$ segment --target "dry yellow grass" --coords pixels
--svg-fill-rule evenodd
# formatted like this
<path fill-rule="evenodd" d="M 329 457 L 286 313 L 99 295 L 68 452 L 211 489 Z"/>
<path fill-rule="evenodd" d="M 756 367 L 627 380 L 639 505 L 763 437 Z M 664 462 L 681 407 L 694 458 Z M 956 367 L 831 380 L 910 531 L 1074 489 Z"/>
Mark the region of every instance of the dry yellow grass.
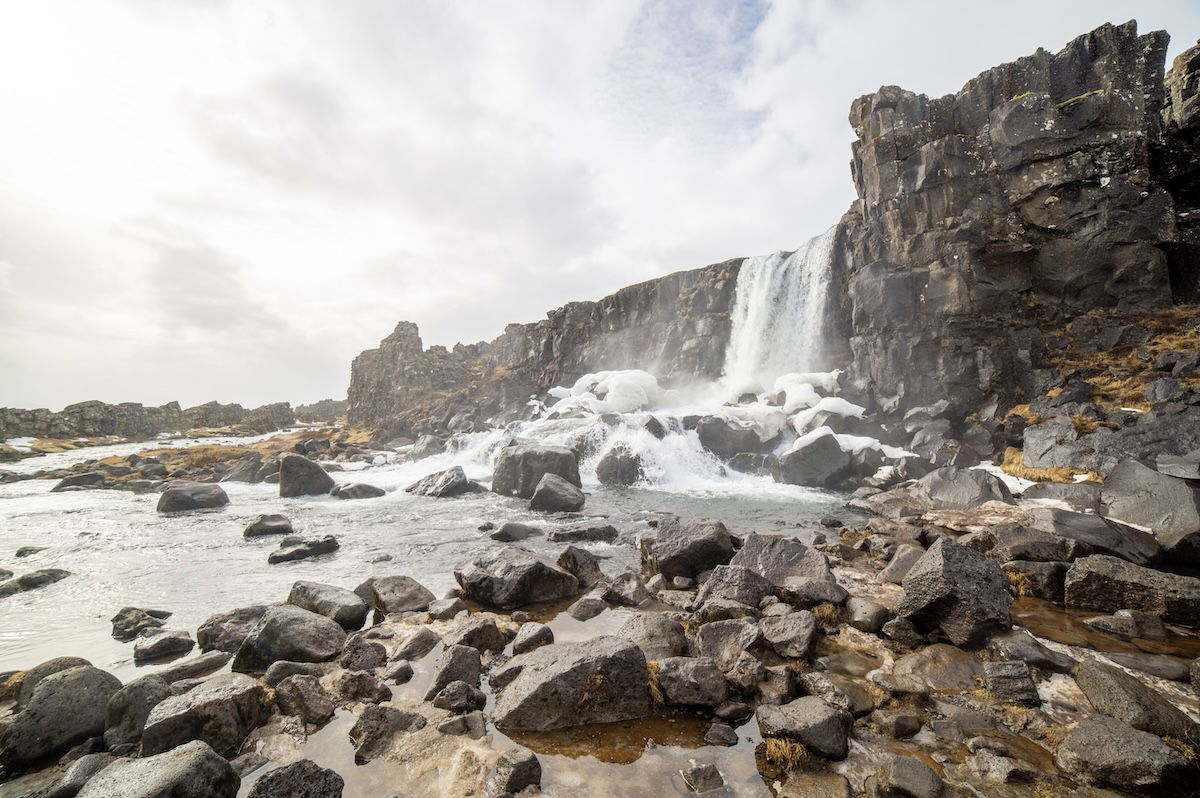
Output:
<path fill-rule="evenodd" d="M 1000 468 L 1006 473 L 1019 478 L 1039 482 L 1073 483 L 1077 475 L 1086 475 L 1087 481 L 1103 482 L 1102 476 L 1095 472 L 1088 472 L 1067 468 L 1036 468 L 1024 466 L 1024 450 L 1008 447 L 1005 452 Z"/>
<path fill-rule="evenodd" d="M 1029 578 L 1025 573 L 1014 570 L 1008 570 L 1005 573 L 1009 583 L 1015 592 L 1018 598 L 1028 597 L 1033 595 L 1033 586 Z"/>
<path fill-rule="evenodd" d="M 842 619 L 842 613 L 840 608 L 830 602 L 824 602 L 813 607 L 811 611 L 818 627 L 827 635 L 832 635 L 837 633 L 840 627 Z"/>
<path fill-rule="evenodd" d="M 1195 763 L 1198 758 L 1198 754 L 1195 745 L 1175 737 L 1167 735 L 1163 737 L 1163 741 L 1180 752 L 1189 762 Z"/>
<path fill-rule="evenodd" d="M 1041 422 L 1044 419 L 1039 415 L 1031 410 L 1029 404 L 1022 404 L 1014 407 L 1008 411 L 1006 417 L 1017 416 L 1024 418 L 1028 424 L 1033 425 Z"/>
<path fill-rule="evenodd" d="M 661 666 L 658 661 L 648 661 L 647 666 L 649 674 L 649 690 L 652 701 L 657 705 L 662 705 L 665 703 L 661 688 L 659 681 L 659 677 Z"/>
<path fill-rule="evenodd" d="M 764 739 L 764 746 L 763 757 L 770 764 L 786 772 L 790 772 L 800 769 L 807 763 L 811 756 L 806 747 L 801 743 L 780 738 L 770 737 Z"/>

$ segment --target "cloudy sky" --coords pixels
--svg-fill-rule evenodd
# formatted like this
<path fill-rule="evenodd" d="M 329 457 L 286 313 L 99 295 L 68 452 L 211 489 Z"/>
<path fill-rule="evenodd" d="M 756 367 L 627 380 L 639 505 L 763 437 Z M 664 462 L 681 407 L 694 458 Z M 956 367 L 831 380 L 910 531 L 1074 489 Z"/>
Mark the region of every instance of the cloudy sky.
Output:
<path fill-rule="evenodd" d="M 954 91 L 977 72 L 1042 47 L 1053 50 L 1096 25 L 1138 17 L 1142 30 L 1169 29 L 1173 56 L 1200 37 L 1200 2 L 1008 2 L 999 7 L 958 2 L 616 0 L 492 1 L 422 0 L 0 0 L 0 405 L 56 408 L 80 400 L 200 403 L 212 399 L 248 404 L 344 397 L 351 359 L 405 319 L 419 323 L 426 344 L 491 339 L 512 321 L 534 321 L 565 301 L 595 298 L 642 279 L 743 255 L 790 249 L 834 223 L 850 203 L 848 106 L 853 98 L 889 83 L 934 95 Z"/>

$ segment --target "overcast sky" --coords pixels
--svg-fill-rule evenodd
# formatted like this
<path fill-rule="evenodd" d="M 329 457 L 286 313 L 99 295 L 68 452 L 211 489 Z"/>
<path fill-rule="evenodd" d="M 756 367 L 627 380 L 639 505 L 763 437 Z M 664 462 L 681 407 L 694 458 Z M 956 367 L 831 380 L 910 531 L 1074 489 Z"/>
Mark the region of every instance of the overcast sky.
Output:
<path fill-rule="evenodd" d="M 847 112 L 853 98 L 890 83 L 935 96 L 954 91 L 981 70 L 1044 47 L 1053 51 L 1098 24 L 1138 17 L 1142 31 L 1165 27 L 1173 34 L 1172 57 L 1200 37 L 1198 2 L 832 2 L 729 2 L 612 0 L 539 2 L 218 0 L 0 0 L 0 405 L 59 408 L 74 401 L 297 403 L 345 395 L 351 358 L 389 333 L 399 318 L 418 322 L 426 345 L 494 338 L 507 323 L 533 321 L 569 300 L 595 299 L 633 282 L 738 256 L 790 249 L 835 223 L 851 201 Z"/>

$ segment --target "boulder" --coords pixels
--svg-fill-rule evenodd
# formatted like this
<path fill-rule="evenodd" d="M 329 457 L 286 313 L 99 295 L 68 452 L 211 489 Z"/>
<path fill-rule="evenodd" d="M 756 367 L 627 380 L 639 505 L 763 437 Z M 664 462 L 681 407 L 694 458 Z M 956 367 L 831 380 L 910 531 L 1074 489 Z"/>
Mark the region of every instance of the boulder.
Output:
<path fill-rule="evenodd" d="M 525 793 L 528 788 L 533 788 L 533 793 L 538 794 L 542 775 L 541 764 L 533 752 L 521 749 L 511 749 L 501 754 L 496 765 L 488 775 L 485 782 L 488 795 L 517 795 Z"/>
<path fill-rule="evenodd" d="M 590 589 L 604 580 L 604 576 L 599 566 L 599 558 L 585 549 L 570 545 L 562 551 L 557 559 L 557 566 L 576 577 L 581 589 Z"/>
<path fill-rule="evenodd" d="M 1026 629 L 1015 629 L 994 635 L 987 641 L 987 650 L 998 659 L 1022 661 L 1029 665 L 1048 672 L 1067 673 L 1071 672 L 1076 663 L 1071 657 L 1052 651 L 1041 643 Z"/>
<path fill-rule="evenodd" d="M 651 661 L 681 656 L 687 653 L 687 640 L 682 626 L 676 621 L 660 613 L 639 613 L 630 614 L 616 632 L 616 636 L 634 643 L 641 649 L 646 660 Z"/>
<path fill-rule="evenodd" d="M 1180 739 L 1190 739 L 1197 729 L 1196 724 L 1167 698 L 1124 671 L 1096 660 L 1088 660 L 1081 663 L 1075 673 L 1075 681 L 1091 703 L 1098 711 L 1122 721 L 1137 729 L 1161 736 L 1170 736 Z"/>
<path fill-rule="evenodd" d="M 0 682 L 0 688 L 4 689 L 5 694 L 4 698 L 16 697 L 16 709 L 20 710 L 28 704 L 36 688 L 40 681 L 50 675 L 76 667 L 91 666 L 92 662 L 78 657 L 65 656 L 50 659 L 39 664 L 28 670 L 14 674 L 12 678 L 4 682 Z"/>
<path fill-rule="evenodd" d="M 990 501 L 998 501 L 1009 504 L 1013 503 L 1011 492 L 1001 480 L 988 472 L 976 469 L 964 469 L 949 466 L 939 468 L 920 478 L 917 483 L 921 492 L 929 501 L 933 509 L 967 510 Z"/>
<path fill-rule="evenodd" d="M 296 675 L 310 676 L 318 679 L 326 674 L 328 666 L 318 663 L 303 663 L 284 661 L 279 661 L 272 664 L 264 673 L 263 680 L 268 686 L 276 687 L 289 677 Z"/>
<path fill-rule="evenodd" d="M 306 496 L 327 495 L 334 489 L 335 483 L 332 477 L 318 464 L 299 454 L 289 453 L 279 458 L 279 496 L 286 498 Z"/>
<path fill-rule="evenodd" d="M 340 665 L 347 670 L 370 671 L 384 666 L 388 660 L 387 650 L 381 643 L 366 639 L 360 635 L 353 635 L 349 640 L 339 661 Z"/>
<path fill-rule="evenodd" d="M 647 717 L 650 710 L 649 675 L 644 655 L 636 645 L 620 638 L 603 636 L 581 643 L 558 643 L 540 648 L 515 658 L 509 666 L 518 665 L 521 671 L 503 688 L 495 703 L 494 720 L 500 729 L 523 731 L 544 731 L 593 723 L 606 723 Z"/>
<path fill-rule="evenodd" d="M 947 644 L 935 643 L 897 659 L 890 675 L 890 685 L 906 687 L 902 692 L 958 692 L 977 689 L 983 678 L 983 667 L 979 656 Z M 906 689 L 915 685 L 915 689 Z"/>
<path fill-rule="evenodd" d="M 902 543 L 896 549 L 888 565 L 879 574 L 880 581 L 896 584 L 900 584 L 907 573 L 925 553 L 924 549 L 917 545 Z"/>
<path fill-rule="evenodd" d="M 0 583 L 0 599 L 13 595 L 46 586 L 61 580 L 72 574 L 64 569 L 51 568 L 40 569 Z"/>
<path fill-rule="evenodd" d="M 833 487 L 850 476 L 853 470 L 852 456 L 842 449 L 831 430 L 822 435 L 811 433 L 798 440 L 794 446 L 771 462 L 771 474 L 775 481 L 788 484 L 822 488 Z"/>
<path fill-rule="evenodd" d="M 1012 599 L 1007 582 L 999 566 L 988 558 L 946 538 L 939 538 L 911 569 L 902 582 L 905 594 L 895 608 L 897 615 L 908 619 L 921 629 L 929 630 L 937 626 L 956 645 L 980 644 L 990 633 L 1006 629 L 1011 625 L 1010 610 Z"/>
<path fill-rule="evenodd" d="M 451 620 L 461 613 L 468 612 L 467 605 L 459 598 L 455 597 L 438 600 L 431 602 L 427 610 L 431 620 L 437 621 L 446 620 Z"/>
<path fill-rule="evenodd" d="M 943 791 L 943 780 L 934 770 L 920 760 L 911 757 L 898 755 L 890 758 L 888 762 L 868 779 L 868 793 L 871 798 L 939 798 Z"/>
<path fill-rule="evenodd" d="M 1146 790 L 1174 782 L 1189 766 L 1182 754 L 1155 735 L 1135 729 L 1126 723 L 1109 717 L 1097 715 L 1085 718 L 1069 731 L 1056 750 L 1056 764 L 1064 772 L 1090 782 L 1131 790 Z"/>
<path fill-rule="evenodd" d="M 260 514 L 242 531 L 245 538 L 279 534 L 288 535 L 294 534 L 294 529 L 289 519 L 281 514 Z"/>
<path fill-rule="evenodd" d="M 382 755 L 388 748 L 396 735 L 420 730 L 426 726 L 427 720 L 423 715 L 377 704 L 369 704 L 363 711 L 349 733 L 350 739 L 356 748 L 354 758 L 356 764 L 364 764 Z"/>
<path fill-rule="evenodd" d="M 983 666 L 984 674 L 984 684 L 989 693 L 1000 699 L 1036 705 L 1040 703 L 1039 695 L 1030 673 L 1029 666 L 1023 661 L 1002 661 L 1000 662 L 985 662 Z"/>
<path fill-rule="evenodd" d="M 132 681 L 122 687 L 110 697 L 106 707 L 106 718 L 103 736 L 105 744 L 110 750 L 129 745 L 135 746 L 140 741 L 146 721 L 152 709 L 159 703 L 173 694 L 168 682 L 159 676 L 151 674 Z"/>
<path fill-rule="evenodd" d="M 814 616 L 807 609 L 785 615 L 766 617 L 759 622 L 758 628 L 764 640 L 782 657 L 801 659 L 809 658 L 815 641 L 816 625 Z"/>
<path fill-rule="evenodd" d="M 624 444 L 616 444 L 598 462 L 596 468 L 596 476 L 600 483 L 609 486 L 627 487 L 637 483 L 644 475 L 644 467 L 641 457 Z"/>
<path fill-rule="evenodd" d="M 762 576 L 775 586 L 783 586 L 787 579 L 793 577 L 807 577 L 832 582 L 833 575 L 823 554 L 796 538 L 773 535 L 752 534 L 745 537 L 742 547 L 728 563 L 733 566 L 742 567 Z"/>
<path fill-rule="evenodd" d="M 9 720 L 0 739 L 0 765 L 10 769 L 20 769 L 46 757 L 63 753 L 80 742 L 102 734 L 106 724 L 108 702 L 121 687 L 120 681 L 113 675 L 90 666 L 77 666 L 55 672 L 39 680 L 23 709 Z"/>
<path fill-rule="evenodd" d="M 405 488 L 405 492 L 436 498 L 448 498 L 471 492 L 475 489 L 474 484 L 467 476 L 461 466 L 454 466 L 448 469 L 428 475 Z"/>
<path fill-rule="evenodd" d="M 1167 622 L 1193 626 L 1200 622 L 1200 579 L 1141 567 L 1111 556 L 1093 555 L 1076 560 L 1067 572 L 1064 588 L 1065 601 L 1068 606 L 1111 612 L 1124 608 L 1138 609 L 1157 615 Z"/>
<path fill-rule="evenodd" d="M 218 508 L 229 504 L 229 497 L 218 484 L 181 481 L 176 481 L 169 484 L 160 496 L 156 510 L 161 513 L 179 512 Z"/>
<path fill-rule="evenodd" d="M 558 543 L 585 542 L 601 542 L 612 543 L 618 538 L 618 531 L 614 526 L 606 524 L 583 524 L 551 531 L 548 537 L 550 541 Z"/>
<path fill-rule="evenodd" d="M 257 626 L 246 637 L 233 660 L 232 669 L 239 672 L 263 672 L 274 662 L 282 660 L 293 662 L 321 662 L 331 660 L 340 654 L 346 642 L 346 633 L 337 623 L 326 617 L 289 604 L 273 606 L 266 612 Z"/>
<path fill-rule="evenodd" d="M 727 687 L 724 674 L 711 658 L 669 657 L 658 661 L 657 683 L 665 705 L 672 706 L 699 706 L 714 707 L 724 702 L 727 696 Z"/>
<path fill-rule="evenodd" d="M 367 606 L 357 594 L 344 588 L 308 581 L 298 581 L 293 584 L 287 599 L 287 603 L 332 619 L 343 628 L 350 631 L 360 629 L 366 621 L 368 610 Z"/>
<path fill-rule="evenodd" d="M 86 782 L 117 759 L 110 753 L 90 753 L 75 760 L 47 791 L 38 794 L 38 798 L 75 798 Z"/>
<path fill-rule="evenodd" d="M 650 593 L 640 576 L 632 571 L 626 571 L 614 578 L 601 592 L 601 598 L 605 601 L 616 606 L 637 607 L 650 598 Z"/>
<path fill-rule="evenodd" d="M 805 696 L 780 706 L 760 705 L 756 711 L 756 718 L 760 732 L 764 738 L 777 737 L 797 741 L 813 752 L 830 759 L 844 759 L 848 752 L 849 735 L 854 719 L 847 711 L 832 706 L 817 696 Z"/>
<path fill-rule="evenodd" d="M 337 485 L 331 492 L 331 496 L 338 499 L 349 500 L 377 498 L 386 495 L 386 490 L 377 486 L 363 483 L 348 483 Z"/>
<path fill-rule="evenodd" d="M 751 620 L 740 618 L 713 622 L 702 625 L 696 633 L 695 646 L 698 655 L 713 659 L 722 670 L 727 672 L 735 665 L 743 653 L 760 638 L 760 628 Z"/>
<path fill-rule="evenodd" d="M 1161 545 L 1168 559 L 1177 563 L 1189 565 L 1200 565 L 1200 489 L 1185 480 L 1156 471 L 1135 460 L 1125 460 L 1118 464 L 1106 478 L 1101 493 L 1101 511 L 1105 516 L 1151 530 Z"/>
<path fill-rule="evenodd" d="M 855 629 L 872 634 L 877 634 L 885 623 L 889 620 L 891 613 L 886 607 L 876 602 L 861 597 L 849 597 L 845 604 L 847 613 L 847 623 Z"/>
<path fill-rule="evenodd" d="M 513 655 L 519 655 L 554 642 L 554 635 L 550 627 L 544 624 L 530 621 L 522 624 L 513 642 Z"/>
<path fill-rule="evenodd" d="M 763 441 L 753 427 L 742 425 L 718 416 L 711 415 L 700 418 L 696 423 L 695 430 L 702 447 L 723 461 L 732 460 L 738 453 L 768 453 L 774 448 L 774 438 L 768 441 Z"/>
<path fill-rule="evenodd" d="M 653 540 L 642 540 L 643 557 L 653 569 L 667 578 L 678 576 L 694 578 L 701 572 L 710 570 L 718 565 L 729 563 L 733 555 L 732 539 L 724 524 L 714 519 L 685 518 L 668 514 L 659 521 Z"/>
<path fill-rule="evenodd" d="M 460 681 L 476 687 L 481 683 L 482 663 L 480 653 L 477 649 L 460 645 L 450 645 L 443 650 L 435 666 L 433 678 L 423 700 L 431 701 L 451 682 Z"/>
<path fill-rule="evenodd" d="M 343 798 L 344 779 L 331 769 L 322 768 L 310 760 L 303 759 L 267 772 L 256 781 L 246 798 Z"/>
<path fill-rule="evenodd" d="M 301 539 L 292 537 L 284 538 L 279 548 L 268 556 L 268 564 L 275 564 L 311 558 L 334 552 L 340 547 L 336 538 L 331 535 L 326 535 L 319 538 Z"/>
<path fill-rule="evenodd" d="M 249 732 L 258 726 L 268 712 L 266 690 L 254 679 L 239 672 L 212 677 L 184 694 L 168 697 L 154 706 L 146 720 L 141 739 L 141 755 L 149 756 L 167 751 L 193 740 L 202 740 L 227 759 L 236 756 Z"/>
<path fill-rule="evenodd" d="M 766 578 L 753 570 L 737 565 L 717 565 L 699 591 L 695 603 L 695 607 L 701 607 L 710 600 L 715 599 L 734 601 L 756 608 L 764 598 L 775 593 L 774 585 Z"/>
<path fill-rule="evenodd" d="M 1161 619 L 1156 615 L 1138 610 L 1122 609 L 1109 616 L 1101 616 L 1085 619 L 1084 623 L 1103 632 L 1130 639 L 1138 638 L 1145 639 L 1165 639 L 1169 635 Z"/>
<path fill-rule="evenodd" d="M 228 652 L 236 652 L 242 645 L 246 637 L 261 621 L 268 608 L 266 605 L 254 605 L 212 615 L 198 628 L 196 638 L 202 651 L 218 650 Z"/>
<path fill-rule="evenodd" d="M 541 528 L 517 522 L 506 522 L 488 536 L 493 540 L 504 542 L 516 542 L 534 536 L 544 534 Z"/>
<path fill-rule="evenodd" d="M 507 638 L 492 618 L 479 617 L 471 619 L 443 635 L 443 643 L 448 647 L 456 645 L 468 646 L 482 652 L 501 652 L 507 644 Z"/>
<path fill-rule="evenodd" d="M 508 545 L 485 553 L 457 567 L 453 573 L 463 592 L 464 597 L 492 607 L 509 610 L 533 603 L 557 600 L 575 595 L 580 587 L 576 577 L 529 551 L 515 546 Z"/>
<path fill-rule="evenodd" d="M 135 662 L 146 662 L 169 657 L 177 657 L 188 653 L 196 646 L 195 642 L 187 631 L 179 630 L 165 630 L 142 636 L 135 642 L 133 653 Z"/>
<path fill-rule="evenodd" d="M 501 449 L 496 457 L 491 488 L 496 493 L 528 499 L 532 498 L 537 487 L 547 473 L 555 475 L 577 488 L 582 487 L 578 469 L 578 463 L 576 453 L 567 447 L 537 444 L 512 444 Z"/>
<path fill-rule="evenodd" d="M 417 660 L 423 658 L 436 646 L 440 639 L 431 629 L 422 626 L 415 629 L 401 642 L 397 645 L 392 660 Z"/>
<path fill-rule="evenodd" d="M 241 781 L 231 764 L 202 741 L 196 740 L 164 753 L 137 759 L 120 759 L 107 767 L 87 782 L 78 794 L 78 798 L 162 798 L 166 796 L 186 796 L 190 798 L 236 798 Z"/>
<path fill-rule="evenodd" d="M 171 613 L 158 610 L 145 610 L 134 607 L 124 607 L 110 619 L 112 626 L 112 636 L 119 641 L 128 642 L 139 636 L 143 631 L 160 628 L 165 625 L 165 618 L 170 617 Z"/>
<path fill-rule="evenodd" d="M 392 694 L 391 689 L 381 680 L 368 672 L 359 670 L 346 670 L 337 674 L 333 681 L 333 690 L 340 700 L 346 704 L 357 702 L 368 704 L 380 704 L 391 700 Z"/>
<path fill-rule="evenodd" d="M 379 577 L 371 577 L 355 588 L 354 592 L 365 602 L 368 607 L 385 614 L 394 614 L 425 611 L 436 599 L 435 595 L 412 577 L 401 575 Z"/>
<path fill-rule="evenodd" d="M 334 716 L 334 701 L 324 689 L 316 677 L 295 673 L 276 685 L 275 692 L 275 704 L 283 714 L 296 716 L 308 724 L 322 724 Z"/>
<path fill-rule="evenodd" d="M 196 657 L 177 662 L 156 672 L 156 675 L 161 677 L 169 683 L 205 676 L 219 669 L 229 662 L 232 657 L 231 653 L 219 651 L 211 651 Z"/>
<path fill-rule="evenodd" d="M 552 512 L 577 512 L 585 505 L 585 496 L 580 488 L 556 474 L 546 473 L 539 481 L 530 500 L 530 509 L 539 511 Z"/>
<path fill-rule="evenodd" d="M 434 698 L 432 702 L 435 708 L 444 709 L 454 714 L 460 715 L 482 710 L 485 706 L 487 701 L 486 695 L 477 687 L 462 681 L 453 681 L 444 687 Z"/>

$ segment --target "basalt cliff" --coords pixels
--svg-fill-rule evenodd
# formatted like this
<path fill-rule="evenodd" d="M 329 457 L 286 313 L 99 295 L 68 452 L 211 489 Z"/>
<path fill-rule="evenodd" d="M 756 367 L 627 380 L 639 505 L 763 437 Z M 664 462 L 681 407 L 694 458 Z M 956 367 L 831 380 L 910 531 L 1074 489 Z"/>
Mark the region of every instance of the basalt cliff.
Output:
<path fill-rule="evenodd" d="M 1072 41 L 1056 55 L 1043 50 L 981 74 L 953 95 L 933 99 L 891 85 L 852 102 L 849 120 L 856 134 L 850 167 L 859 198 L 837 224 L 828 365 L 847 368 L 848 391 L 885 419 L 945 398 L 994 418 L 1035 398 L 1048 387 L 1038 381 L 1064 347 L 1078 342 L 1056 332 L 1099 335 L 1145 314 L 1200 298 L 1200 217 L 1195 179 L 1200 162 L 1197 86 L 1200 46 L 1187 51 L 1166 71 L 1167 33 L 1138 34 L 1135 22 L 1103 26 Z M 533 324 L 511 325 L 493 342 L 423 350 L 416 326 L 406 322 L 354 361 L 349 392 L 349 422 L 404 435 L 461 431 L 526 415 L 528 399 L 597 369 L 644 368 L 670 384 L 719 377 L 728 340 L 739 259 L 631 286 L 599 301 L 571 303 Z"/>

